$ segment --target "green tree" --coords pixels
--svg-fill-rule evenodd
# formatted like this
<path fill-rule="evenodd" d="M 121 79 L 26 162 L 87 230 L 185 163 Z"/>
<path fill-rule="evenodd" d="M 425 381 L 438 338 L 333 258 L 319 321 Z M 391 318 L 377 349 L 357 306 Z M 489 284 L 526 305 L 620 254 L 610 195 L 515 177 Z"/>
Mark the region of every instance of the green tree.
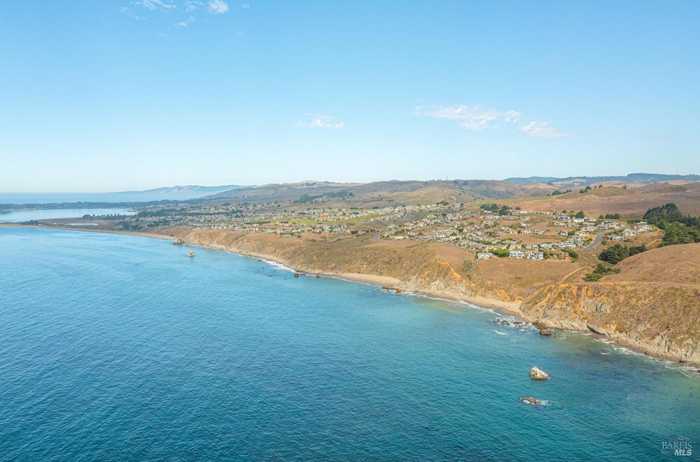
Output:
<path fill-rule="evenodd" d="M 681 220 L 684 217 L 675 203 L 668 203 L 662 206 L 649 209 L 644 215 L 644 220 L 651 224 L 658 224 L 662 222 L 673 222 Z"/>

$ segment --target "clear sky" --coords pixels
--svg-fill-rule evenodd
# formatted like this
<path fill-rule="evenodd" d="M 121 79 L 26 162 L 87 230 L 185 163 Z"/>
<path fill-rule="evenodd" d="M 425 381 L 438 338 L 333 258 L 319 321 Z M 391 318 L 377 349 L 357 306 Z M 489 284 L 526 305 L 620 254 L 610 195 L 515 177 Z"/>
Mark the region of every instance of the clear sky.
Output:
<path fill-rule="evenodd" d="M 629 172 L 700 173 L 700 3 L 696 1 L 456 1 L 122 0 L 1 1 L 0 6 L 0 191 L 113 191 L 181 184 L 254 184 L 283 181 L 478 178 L 541 175 L 555 176 L 624 174 Z"/>

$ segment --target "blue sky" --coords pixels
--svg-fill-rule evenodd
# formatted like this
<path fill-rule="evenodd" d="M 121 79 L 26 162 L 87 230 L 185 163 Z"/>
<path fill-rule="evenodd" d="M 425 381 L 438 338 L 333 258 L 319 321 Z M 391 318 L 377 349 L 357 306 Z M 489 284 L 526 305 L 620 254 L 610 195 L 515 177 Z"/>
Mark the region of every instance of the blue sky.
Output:
<path fill-rule="evenodd" d="M 547 2 L 543 1 L 369 1 L 365 2 L 229 0 L 61 0 L 34 2 L 7 0 L 0 4 L 0 191 L 111 191 L 179 184 L 252 184 L 315 179 L 349 181 L 392 179 L 496 178 L 536 175 L 602 175 L 635 172 L 700 173 L 700 1 Z"/>

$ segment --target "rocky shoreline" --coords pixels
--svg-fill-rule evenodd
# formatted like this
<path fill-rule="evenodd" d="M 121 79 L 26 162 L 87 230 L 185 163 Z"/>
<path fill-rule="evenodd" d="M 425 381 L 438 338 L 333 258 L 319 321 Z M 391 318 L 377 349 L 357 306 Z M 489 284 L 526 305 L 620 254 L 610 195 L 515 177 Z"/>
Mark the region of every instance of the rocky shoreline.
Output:
<path fill-rule="evenodd" d="M 180 230 L 169 236 L 183 240 L 188 244 L 226 251 L 267 261 L 276 262 L 301 273 L 376 285 L 395 293 L 406 293 L 459 302 L 491 309 L 503 314 L 514 316 L 534 325 L 542 335 L 551 335 L 553 329 L 586 333 L 612 342 L 636 352 L 655 358 L 700 368 L 700 351 L 697 347 L 697 337 L 692 337 L 684 343 L 679 343 L 672 338 L 646 335 L 643 331 L 632 331 L 628 334 L 619 332 L 604 323 L 587 322 L 582 314 L 555 308 L 562 303 L 597 306 L 595 301 L 565 298 L 549 304 L 541 300 L 541 293 L 554 290 L 550 287 L 542 289 L 533 297 L 520 301 L 507 300 L 471 293 L 439 280 L 426 283 L 415 277 L 408 280 L 390 276 L 348 271 L 330 271 L 325 268 L 313 267 L 280 254 L 278 246 L 270 246 L 269 251 L 265 252 L 265 246 L 246 245 L 246 241 L 220 242 L 216 239 L 207 239 L 205 234 L 190 234 L 188 230 Z"/>
<path fill-rule="evenodd" d="M 694 332 L 693 322 L 686 338 L 661 333 L 653 322 L 642 322 L 634 309 L 622 313 L 630 325 L 620 332 L 621 320 L 609 315 L 614 305 L 623 303 L 618 292 L 625 290 L 648 295 L 645 303 L 655 307 L 659 300 L 670 295 L 653 286 L 640 288 L 639 284 L 609 287 L 602 285 L 553 284 L 539 289 L 531 296 L 521 300 L 506 296 L 497 298 L 499 292 L 483 295 L 448 270 L 436 273 L 431 272 L 424 278 L 410 272 L 401 273 L 404 277 L 360 271 L 340 265 L 329 269 L 325 258 L 313 259 L 314 266 L 300 257 L 304 250 L 303 246 L 291 253 L 287 242 L 246 240 L 244 236 L 214 233 L 210 230 L 186 229 L 166 230 L 162 232 L 124 232 L 99 229 L 80 229 L 65 227 L 73 231 L 102 232 L 181 241 L 185 244 L 230 252 L 283 266 L 302 275 L 333 278 L 378 286 L 392 293 L 417 295 L 491 309 L 499 313 L 515 317 L 533 325 L 545 336 L 551 335 L 553 330 L 571 331 L 589 334 L 639 353 L 658 359 L 681 363 L 700 372 L 700 332 Z M 681 300 L 692 305 L 693 289 L 689 289 L 689 297 Z M 678 288 L 674 288 L 673 295 L 677 297 Z"/>

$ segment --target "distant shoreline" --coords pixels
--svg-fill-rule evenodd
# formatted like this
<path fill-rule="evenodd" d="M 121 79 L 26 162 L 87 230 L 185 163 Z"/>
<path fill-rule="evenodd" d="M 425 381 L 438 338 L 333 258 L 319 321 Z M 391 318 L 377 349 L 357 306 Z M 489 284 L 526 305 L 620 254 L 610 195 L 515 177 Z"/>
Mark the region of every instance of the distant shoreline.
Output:
<path fill-rule="evenodd" d="M 308 271 L 294 266 L 271 255 L 232 249 L 221 245 L 186 242 L 186 245 L 221 251 L 256 259 L 270 264 L 275 263 L 284 266 L 297 273 L 302 273 L 308 275 L 343 280 L 348 282 L 368 284 L 382 288 L 388 288 L 393 289 L 402 283 L 397 279 L 385 276 L 357 273 L 317 271 Z M 402 290 L 400 293 L 422 296 L 430 298 L 476 306 L 483 309 L 491 309 L 503 314 L 515 316 L 529 322 L 518 308 L 516 303 L 507 302 L 492 298 L 475 296 L 471 297 L 452 295 L 446 292 L 417 290 Z M 85 228 L 60 225 L 8 223 L 0 223 L 0 227 L 50 229 L 94 233 L 111 234 L 152 238 L 171 241 L 177 240 L 175 236 L 151 232 L 147 232 L 112 230 L 101 228 Z"/>

